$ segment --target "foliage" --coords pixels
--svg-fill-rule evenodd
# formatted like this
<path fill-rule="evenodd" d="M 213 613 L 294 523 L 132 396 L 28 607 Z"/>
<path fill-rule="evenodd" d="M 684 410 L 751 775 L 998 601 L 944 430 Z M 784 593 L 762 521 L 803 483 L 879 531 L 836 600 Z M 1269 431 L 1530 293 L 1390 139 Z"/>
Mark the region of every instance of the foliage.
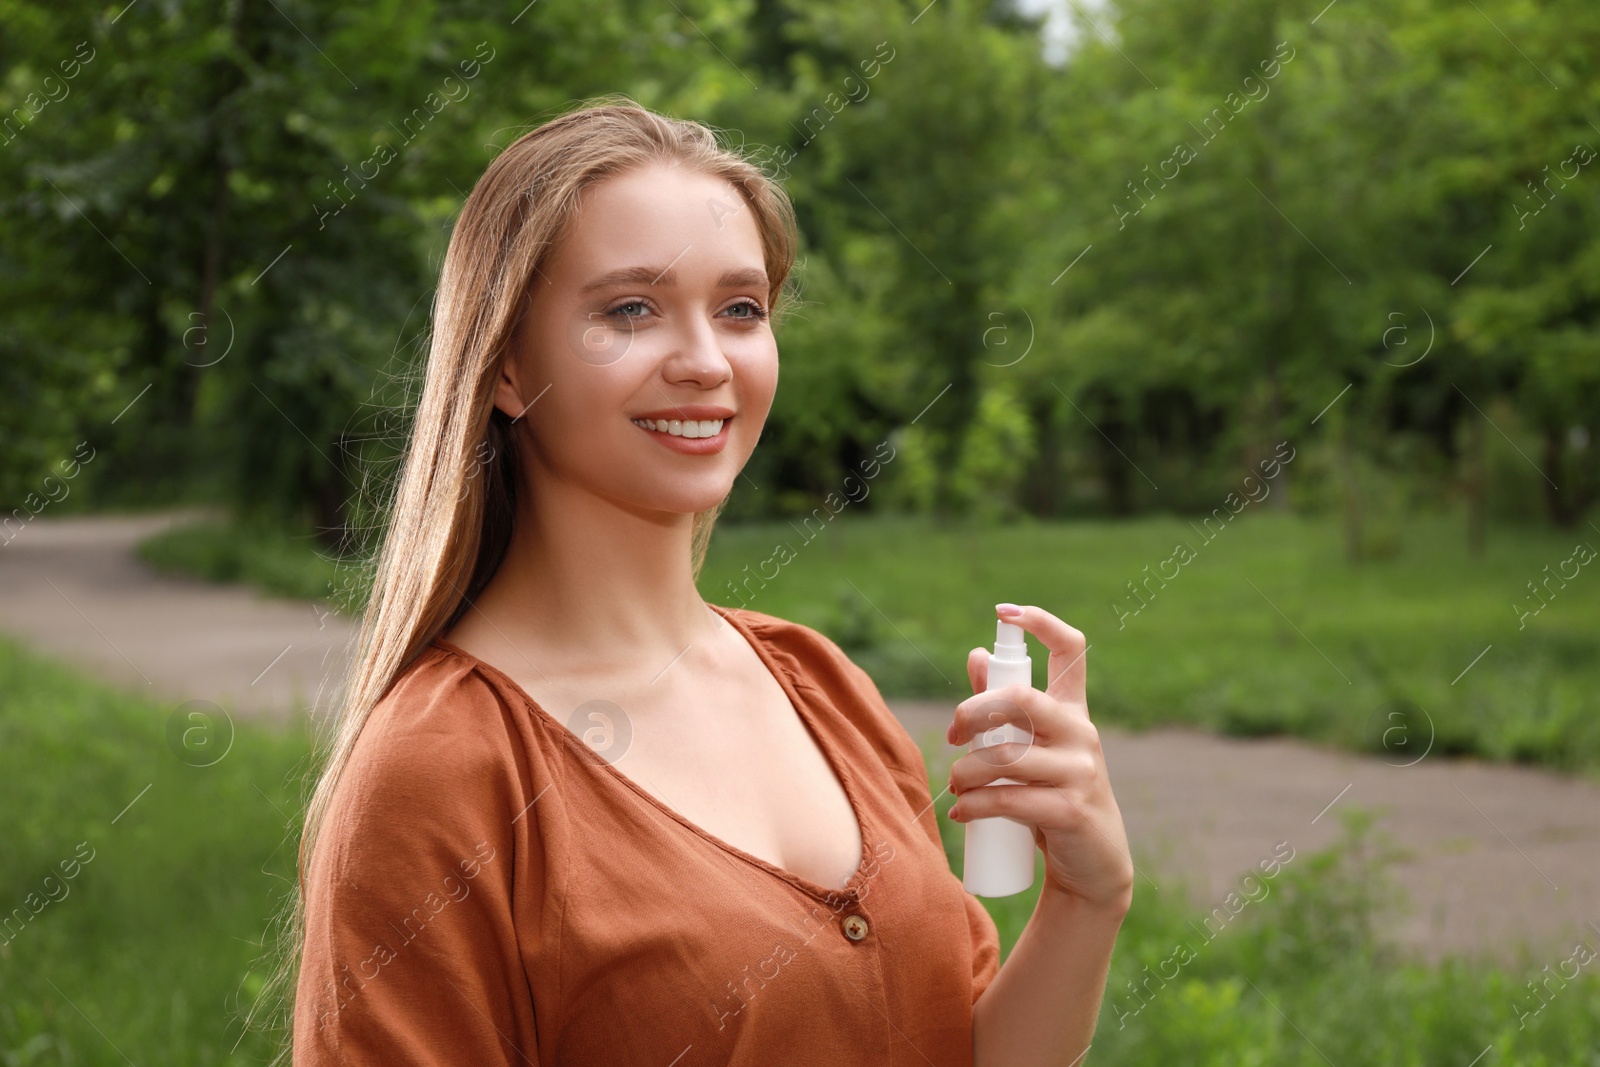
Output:
<path fill-rule="evenodd" d="M 1464 510 L 1474 547 L 1490 514 L 1533 515 L 1576 529 L 1600 490 L 1600 242 L 1598 182 L 1600 10 L 1582 0 L 1345 1 L 1319 12 L 1278 0 L 1232 0 L 1177 9 L 1161 0 L 1126 0 L 1089 16 L 1075 4 L 1079 41 L 1061 65 L 1045 60 L 1036 23 L 1005 1 L 706 0 L 675 8 L 620 0 L 493 10 L 474 0 L 355 6 L 171 2 L 87 9 L 0 0 L 0 178 L 0 289 L 9 327 L 0 336 L 0 504 L 35 511 L 43 482 L 81 441 L 110 454 L 63 509 L 136 501 L 225 500 L 274 520 L 310 524 L 330 547 L 366 536 L 375 488 L 363 472 L 394 457 L 425 345 L 428 300 L 452 216 L 489 157 L 519 131 L 587 95 L 620 89 L 649 106 L 710 122 L 788 185 L 802 221 L 804 311 L 781 334 L 786 369 L 761 452 L 728 514 L 749 517 L 804 513 L 889 437 L 914 429 L 914 486 L 892 488 L 867 507 L 985 516 L 1202 511 L 1281 440 L 1325 448 L 1351 560 L 1383 555 L 1394 501 L 1418 495 Z M 1274 506 L 1288 506 L 1302 471 L 1289 470 Z"/>
<path fill-rule="evenodd" d="M 325 558 L 313 546 L 258 523 L 243 526 L 212 520 L 189 526 L 176 527 L 142 542 L 138 549 L 139 557 L 164 574 L 187 575 L 218 583 L 244 583 L 279 596 L 303 599 L 328 598 L 340 571 L 336 562 Z"/>

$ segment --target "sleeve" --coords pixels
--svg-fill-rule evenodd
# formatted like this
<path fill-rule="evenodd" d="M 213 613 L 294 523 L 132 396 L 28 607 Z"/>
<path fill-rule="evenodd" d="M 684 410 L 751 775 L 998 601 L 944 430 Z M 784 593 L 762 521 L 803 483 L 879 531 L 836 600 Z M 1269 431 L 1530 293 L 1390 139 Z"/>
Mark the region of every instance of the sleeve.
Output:
<path fill-rule="evenodd" d="M 822 635 L 843 674 L 876 712 L 875 745 L 920 826 L 934 845 L 943 851 L 944 847 L 925 760 L 920 747 L 894 715 L 869 675 L 835 644 Z M 964 898 L 973 965 L 973 1004 L 977 1001 L 997 973 L 1000 965 L 1000 945 L 996 923 L 979 898 L 965 889 L 956 879 Z"/>
<path fill-rule="evenodd" d="M 1000 946 L 997 927 L 994 920 L 987 909 L 977 897 L 963 888 L 972 950 L 973 968 L 972 1002 L 975 1004 L 998 973 L 1000 965 Z"/>
<path fill-rule="evenodd" d="M 305 939 L 297 988 L 293 1032 L 294 1063 L 299 1067 L 341 1064 L 511 1065 L 538 1062 L 533 1007 L 521 960 L 512 909 L 514 819 L 521 793 L 509 728 L 491 691 L 456 681 L 431 694 L 392 691 L 372 712 L 343 773 L 306 875 Z"/>

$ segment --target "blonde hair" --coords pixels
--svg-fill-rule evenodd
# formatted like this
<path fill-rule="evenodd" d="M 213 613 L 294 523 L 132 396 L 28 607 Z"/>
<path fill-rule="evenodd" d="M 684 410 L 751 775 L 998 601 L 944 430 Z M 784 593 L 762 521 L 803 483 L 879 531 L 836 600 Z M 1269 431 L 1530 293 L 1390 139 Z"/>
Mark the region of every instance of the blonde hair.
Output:
<path fill-rule="evenodd" d="M 710 126 L 655 114 L 620 93 L 589 100 L 520 136 L 492 161 L 465 201 L 449 242 L 434 303 L 432 331 L 423 384 L 379 544 L 371 561 L 373 583 L 353 644 L 350 668 L 320 750 L 325 759 L 307 808 L 291 910 L 280 921 L 275 971 L 255 1006 L 279 1017 L 284 1040 L 274 1063 L 292 1054 L 293 1003 L 304 936 L 306 871 L 351 752 L 374 707 L 420 652 L 464 613 L 493 576 L 510 542 L 519 486 L 511 418 L 494 406 L 493 395 L 508 342 L 525 309 L 530 282 L 571 224 L 582 193 L 597 182 L 642 165 L 666 161 L 728 181 L 749 205 L 760 233 L 774 323 L 792 301 L 787 288 L 798 246 L 794 211 L 785 191 L 738 150 L 723 146 Z M 694 516 L 692 570 L 698 578 L 714 523 L 726 500 Z"/>

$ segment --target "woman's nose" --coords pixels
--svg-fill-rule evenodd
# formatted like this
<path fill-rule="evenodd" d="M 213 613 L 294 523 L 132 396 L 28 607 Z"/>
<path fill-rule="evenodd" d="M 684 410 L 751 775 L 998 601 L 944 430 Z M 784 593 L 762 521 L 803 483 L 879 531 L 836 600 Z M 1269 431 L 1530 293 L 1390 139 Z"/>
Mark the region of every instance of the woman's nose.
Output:
<path fill-rule="evenodd" d="M 723 349 L 721 341 L 712 324 L 696 317 L 676 332 L 672 348 L 666 358 L 663 373 L 670 382 L 692 383 L 704 387 L 713 386 L 731 377 L 732 366 Z"/>

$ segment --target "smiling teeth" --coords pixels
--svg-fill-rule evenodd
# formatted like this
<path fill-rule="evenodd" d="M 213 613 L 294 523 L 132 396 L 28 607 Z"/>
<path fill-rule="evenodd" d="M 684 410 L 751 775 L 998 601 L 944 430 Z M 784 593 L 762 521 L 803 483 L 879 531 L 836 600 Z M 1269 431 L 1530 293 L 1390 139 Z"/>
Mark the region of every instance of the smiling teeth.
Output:
<path fill-rule="evenodd" d="M 686 438 L 706 438 L 716 436 L 721 430 L 725 420 L 652 420 L 632 419 L 633 423 L 643 428 Z"/>

